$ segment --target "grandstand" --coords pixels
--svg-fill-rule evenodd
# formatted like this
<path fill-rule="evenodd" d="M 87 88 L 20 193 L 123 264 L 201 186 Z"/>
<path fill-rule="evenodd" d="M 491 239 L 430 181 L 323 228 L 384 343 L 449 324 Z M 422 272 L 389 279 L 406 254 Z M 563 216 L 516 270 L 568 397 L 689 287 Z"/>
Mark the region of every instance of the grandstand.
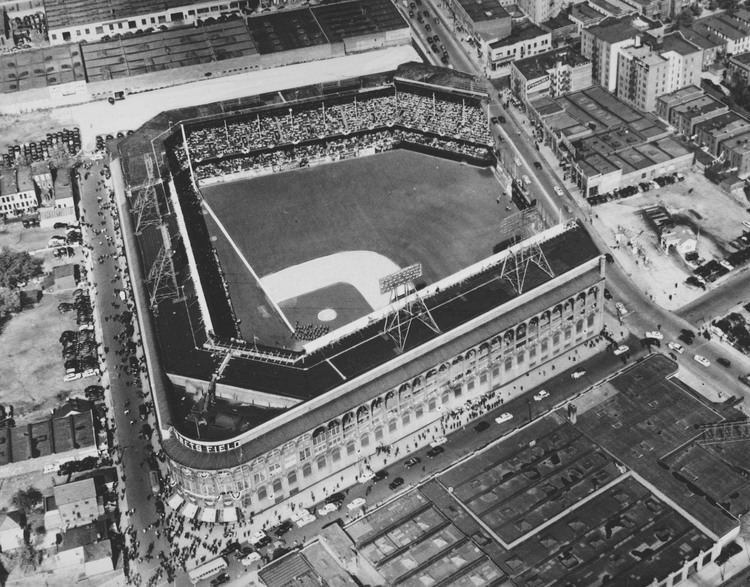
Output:
<path fill-rule="evenodd" d="M 130 206 L 151 180 L 143 177 L 143 152 L 155 151 L 168 167 L 161 172 L 170 179 L 151 190 L 160 201 L 158 226 L 146 226 L 136 235 L 138 252 L 130 251 L 144 275 L 132 281 L 147 284 L 139 309 L 153 326 L 155 354 L 148 359 L 154 373 L 165 372 L 168 380 L 155 391 L 165 454 L 176 490 L 189 495 L 221 520 L 216 495 L 247 513 L 285 508 L 279 497 L 314 488 L 335 476 L 353 484 L 365 458 L 379 446 L 401 440 L 423 445 L 417 431 L 439 416 L 438 403 L 449 410 L 492 388 L 516 395 L 512 382 L 523 376 L 528 385 L 544 375 L 540 365 L 590 356 L 602 324 L 603 259 L 584 229 L 575 223 L 551 227 L 506 251 L 495 246 L 509 239 L 500 229 L 505 210 L 500 206 L 487 115 L 475 80 L 446 70 L 412 64 L 393 73 L 332 85 L 289 90 L 279 94 L 161 115 L 121 145 Z M 529 261 L 523 289 L 502 275 L 502 267 L 531 258 L 521 254 L 530 247 L 546 260 L 545 269 Z M 174 293 L 149 306 L 157 266 L 168 269 Z M 283 477 L 271 482 L 252 474 L 278 460 L 285 463 Z M 308 457 L 283 460 L 285 451 L 308 453 Z M 350 217 L 353 225 L 339 234 L 335 225 Z M 378 288 L 379 279 L 394 279 L 393 290 Z M 132 235 L 135 209 L 123 226 Z M 341 193 L 333 193 L 331 181 L 344 185 Z M 407 278 L 401 269 L 419 265 Z M 162 137 L 152 146 L 144 137 Z"/>

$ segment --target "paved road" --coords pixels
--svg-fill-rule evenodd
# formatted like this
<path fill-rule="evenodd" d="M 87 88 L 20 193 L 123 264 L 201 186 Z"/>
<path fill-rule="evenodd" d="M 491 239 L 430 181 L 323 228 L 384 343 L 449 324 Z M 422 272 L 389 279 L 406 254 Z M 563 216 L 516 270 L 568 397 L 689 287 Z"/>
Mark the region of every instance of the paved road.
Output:
<path fill-rule="evenodd" d="M 96 285 L 92 301 L 102 328 L 102 347 L 108 350 L 106 354 L 106 373 L 104 379 L 109 379 L 117 442 L 121 450 L 121 486 L 125 487 L 125 499 L 121 501 L 121 510 L 134 509 L 132 517 L 122 516 L 121 530 L 130 522 L 136 531 L 143 553 L 155 536 L 147 527 L 158 518 L 153 499 L 146 499 L 151 493 L 148 465 L 142 465 L 148 453 L 148 441 L 139 436 L 142 424 L 138 417 L 138 406 L 143 400 L 140 387 L 129 375 L 116 369 L 125 353 L 122 343 L 114 337 L 122 330 L 122 324 L 112 319 L 114 315 L 125 310 L 124 306 L 114 289 L 125 289 L 117 268 L 119 257 L 116 247 L 108 243 L 106 236 L 116 239 L 112 217 L 108 211 L 102 211 L 103 216 L 98 216 L 99 204 L 96 197 L 102 198 L 102 204 L 107 204 L 108 196 L 100 182 L 104 179 L 100 174 L 104 162 L 97 162 L 89 169 L 89 177 L 81 182 L 81 207 L 85 211 L 84 219 L 95 226 L 91 228 L 84 227 L 84 241 L 92 247 L 90 253 L 93 265 L 93 281 Z M 159 563 L 135 563 L 136 570 L 145 579 L 150 578 Z M 164 553 L 169 553 L 169 544 L 162 539 L 155 550 L 163 549 Z M 97 262 L 98 257 L 109 254 L 114 255 L 101 263 Z M 103 230 L 101 234 L 94 233 L 94 229 Z M 120 308 L 114 308 L 112 304 L 119 304 Z"/>
<path fill-rule="evenodd" d="M 750 268 L 745 268 L 715 289 L 710 291 L 679 310 L 677 314 L 697 326 L 701 325 L 705 322 L 725 315 L 730 309 L 738 304 L 745 304 L 750 303 Z"/>

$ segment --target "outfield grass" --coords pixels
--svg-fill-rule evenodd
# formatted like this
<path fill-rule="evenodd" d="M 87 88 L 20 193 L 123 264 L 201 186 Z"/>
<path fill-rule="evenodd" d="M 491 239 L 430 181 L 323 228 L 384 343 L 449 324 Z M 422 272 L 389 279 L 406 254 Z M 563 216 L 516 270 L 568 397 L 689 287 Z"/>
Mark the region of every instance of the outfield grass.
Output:
<path fill-rule="evenodd" d="M 401 267 L 422 262 L 425 282 L 434 282 L 490 255 L 495 245 L 503 240 L 496 231 L 501 218 L 510 213 L 496 201 L 501 188 L 490 170 L 478 168 L 435 157 L 398 150 L 392 152 L 310 168 L 211 186 L 202 190 L 206 201 L 257 274 L 261 277 L 304 262 L 343 251 L 372 251 L 387 257 Z M 268 305 L 254 289 L 251 276 L 209 215 L 206 220 L 225 273 L 236 314 L 244 325 L 254 324 L 256 332 L 265 328 Z M 343 310 L 351 300 L 332 300 L 323 306 Z M 339 312 L 342 320 L 348 312 Z M 306 308 L 311 314 L 316 308 Z"/>

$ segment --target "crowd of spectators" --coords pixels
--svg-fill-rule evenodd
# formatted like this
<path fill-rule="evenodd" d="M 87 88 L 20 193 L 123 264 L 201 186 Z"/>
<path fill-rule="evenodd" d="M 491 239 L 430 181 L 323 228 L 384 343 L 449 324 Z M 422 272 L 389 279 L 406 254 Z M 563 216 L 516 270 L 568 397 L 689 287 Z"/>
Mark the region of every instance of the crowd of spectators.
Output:
<path fill-rule="evenodd" d="M 477 100 L 430 91 L 407 90 L 393 88 L 344 98 L 340 97 L 279 107 L 228 120 L 216 121 L 204 126 L 186 129 L 187 146 L 193 165 L 244 155 L 254 155 L 260 151 L 278 150 L 295 146 L 305 142 L 398 126 L 414 129 L 448 138 L 488 145 L 492 142 L 486 114 Z M 185 162 L 187 155 L 184 151 L 176 155 L 181 162 Z M 278 157 L 274 152 L 260 157 Z"/>

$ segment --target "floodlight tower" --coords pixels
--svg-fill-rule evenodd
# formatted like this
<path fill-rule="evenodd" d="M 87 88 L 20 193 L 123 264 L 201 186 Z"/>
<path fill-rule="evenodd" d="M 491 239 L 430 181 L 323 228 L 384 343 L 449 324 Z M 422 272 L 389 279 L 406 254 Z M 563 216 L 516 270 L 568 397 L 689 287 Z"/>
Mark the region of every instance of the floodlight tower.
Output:
<path fill-rule="evenodd" d="M 526 275 L 530 265 L 534 264 L 551 278 L 555 276 L 539 243 L 527 240 L 544 226 L 536 208 L 528 208 L 507 217 L 500 223 L 500 233 L 504 236 L 510 235 L 512 243 L 508 254 L 503 261 L 501 271 L 501 276 L 507 279 L 515 291 L 519 294 L 523 293 Z"/>
<path fill-rule="evenodd" d="M 130 187 L 130 195 L 129 199 L 131 212 L 135 214 L 135 235 L 141 235 L 146 228 L 150 226 L 158 226 L 161 222 L 161 216 L 158 205 L 157 194 L 155 187 L 158 182 L 154 175 L 153 161 L 148 153 L 144 153 L 143 156 L 147 174 L 147 178 L 140 186 Z"/>
<path fill-rule="evenodd" d="M 161 302 L 169 300 L 176 301 L 182 299 L 172 258 L 174 253 L 168 228 L 165 224 L 159 224 L 162 237 L 162 244 L 156 258 L 151 266 L 146 280 L 149 291 L 149 305 L 155 316 L 158 312 L 158 307 Z"/>
<path fill-rule="evenodd" d="M 404 351 L 413 320 L 418 320 L 424 324 L 431 330 L 437 334 L 441 332 L 430 312 L 426 304 L 417 291 L 414 285 L 414 280 L 422 276 L 422 265 L 417 263 L 379 279 L 380 294 L 390 293 L 390 304 L 395 305 L 400 303 L 402 307 L 397 307 L 386 318 L 383 332 L 389 336 L 396 344 L 400 352 Z"/>

